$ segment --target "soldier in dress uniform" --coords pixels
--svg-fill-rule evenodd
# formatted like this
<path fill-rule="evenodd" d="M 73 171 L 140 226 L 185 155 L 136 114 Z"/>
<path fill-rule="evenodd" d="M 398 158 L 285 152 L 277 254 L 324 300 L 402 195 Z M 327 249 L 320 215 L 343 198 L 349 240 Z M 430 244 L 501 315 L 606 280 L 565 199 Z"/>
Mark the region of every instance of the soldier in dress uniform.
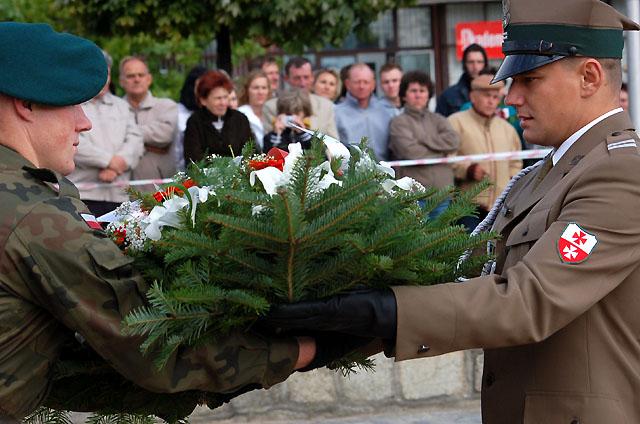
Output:
<path fill-rule="evenodd" d="M 396 287 L 387 291 L 354 292 L 316 302 L 283 306 L 272 312 L 271 325 L 385 338 L 396 361 L 429 357 L 463 349 L 485 348 L 482 386 L 482 415 L 484 424 L 517 424 L 640 423 L 640 302 L 640 168 L 639 139 L 626 112 L 619 107 L 623 30 L 639 30 L 639 26 L 599 0 L 504 0 L 505 41 L 502 47 L 506 57 L 494 80 L 514 79 L 506 103 L 516 106 L 527 142 L 552 147 L 554 151 L 538 166 L 514 183 L 492 227 L 501 235 L 496 247 L 497 258 L 493 273 L 463 282 L 424 287 Z"/>
<path fill-rule="evenodd" d="M 312 340 L 289 337 L 269 338 L 253 333 L 233 333 L 199 349 L 181 348 L 162 370 L 155 368 L 153 354 L 144 358 L 140 352 L 141 338 L 122 335 L 121 320 L 134 308 L 145 305 L 146 284 L 131 265 L 132 258 L 125 256 L 101 230 L 96 228 L 87 208 L 79 199 L 77 189 L 63 176 L 73 171 L 79 133 L 90 129 L 91 125 L 80 105 L 100 92 L 107 78 L 107 67 L 102 53 L 93 42 L 68 34 L 56 33 L 49 25 L 2 22 L 0 29 L 0 200 L 0 423 L 14 423 L 48 401 L 52 392 L 54 367 L 67 345 L 82 345 L 96 353 L 120 375 L 122 381 L 134 383 L 137 397 L 146 392 L 173 393 L 194 390 L 226 394 L 258 387 L 268 387 L 284 380 L 296 369 L 309 364 L 311 358 L 307 353 Z M 95 402 L 99 403 L 107 392 L 97 387 Z"/>

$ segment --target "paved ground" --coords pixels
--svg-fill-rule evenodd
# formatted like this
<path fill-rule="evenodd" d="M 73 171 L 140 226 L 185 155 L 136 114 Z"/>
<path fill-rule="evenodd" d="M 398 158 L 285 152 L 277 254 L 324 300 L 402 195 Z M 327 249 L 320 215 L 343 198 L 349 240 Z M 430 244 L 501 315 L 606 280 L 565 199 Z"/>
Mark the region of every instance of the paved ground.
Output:
<path fill-rule="evenodd" d="M 454 405 L 413 408 L 414 407 L 392 407 L 383 413 L 337 417 L 324 416 L 310 419 L 299 417 L 236 417 L 223 420 L 217 420 L 213 421 L 200 418 L 191 421 L 192 424 L 203 424 L 207 423 L 220 424 L 254 423 L 279 424 L 309 423 L 314 424 L 481 424 L 480 409 L 479 401 L 468 401 Z"/>
<path fill-rule="evenodd" d="M 414 407 L 404 407 L 394 406 L 387 408 L 384 413 L 361 414 L 336 417 L 326 413 L 321 416 L 310 418 L 299 412 L 273 412 L 260 416 L 240 416 L 224 419 L 212 419 L 203 414 L 195 414 L 190 420 L 190 424 L 239 424 L 243 423 L 260 424 L 296 424 L 300 423 L 311 424 L 481 424 L 480 409 L 479 401 L 473 400 L 454 404 Z M 85 422 L 86 414 L 74 414 L 72 420 L 74 424 L 80 424 Z"/>

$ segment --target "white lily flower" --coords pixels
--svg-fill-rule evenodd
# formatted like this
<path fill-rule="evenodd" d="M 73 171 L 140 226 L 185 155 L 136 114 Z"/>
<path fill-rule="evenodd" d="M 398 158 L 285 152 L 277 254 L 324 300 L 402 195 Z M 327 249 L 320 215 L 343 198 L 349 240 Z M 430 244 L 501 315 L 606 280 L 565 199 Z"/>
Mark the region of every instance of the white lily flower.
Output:
<path fill-rule="evenodd" d="M 252 186 L 255 185 L 256 176 L 260 180 L 267 194 L 272 195 L 277 194 L 277 188 L 283 184 L 283 172 L 278 169 L 274 167 L 268 167 L 263 169 L 250 172 L 250 183 Z"/>
<path fill-rule="evenodd" d="M 330 187 L 332 184 L 336 184 L 342 187 L 342 181 L 337 180 L 331 168 L 330 163 L 331 162 L 325 161 L 318 167 L 319 171 L 324 170 L 327 172 L 317 183 L 317 187 L 319 191 L 323 191 Z"/>
<path fill-rule="evenodd" d="M 392 193 L 394 188 L 397 187 L 405 191 L 409 191 L 415 188 L 420 189 L 424 187 L 415 180 L 409 177 L 404 177 L 398 180 L 388 179 L 382 182 L 381 184 L 384 190 L 388 193 Z"/>
<path fill-rule="evenodd" d="M 336 139 L 332 137 L 325 135 L 323 141 L 326 147 L 328 157 L 331 159 L 334 158 L 342 158 L 342 165 L 347 165 L 350 159 L 351 155 L 349 149 L 342 143 Z"/>
<path fill-rule="evenodd" d="M 376 169 L 379 171 L 388 175 L 392 178 L 396 178 L 395 177 L 396 174 L 394 169 L 381 163 L 377 164 L 376 165 Z"/>
<path fill-rule="evenodd" d="M 254 205 L 256 206 L 252 206 L 252 216 L 255 216 L 261 214 L 264 210 L 268 209 L 265 206 L 261 205 Z"/>
<path fill-rule="evenodd" d="M 293 143 L 288 145 L 288 149 L 289 153 L 284 159 L 283 173 L 288 177 L 293 169 L 298 159 L 303 156 L 303 151 L 302 147 L 300 143 Z"/>
<path fill-rule="evenodd" d="M 163 206 L 155 206 L 143 221 L 146 225 L 144 231 L 147 237 L 155 241 L 159 240 L 161 237 L 161 228 L 165 226 L 170 226 L 176 228 L 180 228 L 181 226 L 180 219 L 178 215 L 179 211 L 189 205 L 189 201 L 183 197 L 174 196 L 163 202 Z"/>

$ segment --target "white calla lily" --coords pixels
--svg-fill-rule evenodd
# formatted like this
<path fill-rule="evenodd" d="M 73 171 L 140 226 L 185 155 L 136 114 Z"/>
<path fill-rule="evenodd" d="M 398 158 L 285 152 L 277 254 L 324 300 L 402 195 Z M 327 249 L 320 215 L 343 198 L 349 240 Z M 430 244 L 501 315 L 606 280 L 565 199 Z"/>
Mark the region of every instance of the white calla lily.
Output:
<path fill-rule="evenodd" d="M 173 196 L 172 197 L 164 201 L 162 206 L 155 206 L 151 211 L 147 217 L 143 220 L 143 224 L 146 224 L 144 231 L 148 238 L 155 241 L 159 240 L 161 237 L 161 228 L 165 226 L 170 226 L 176 228 L 180 228 L 181 226 L 180 217 L 178 216 L 178 212 L 189 205 L 189 201 L 183 197 Z"/>
<path fill-rule="evenodd" d="M 261 182 L 267 194 L 272 195 L 277 194 L 277 188 L 283 184 L 283 172 L 278 169 L 274 167 L 268 167 L 263 169 L 250 172 L 250 183 L 253 187 L 255 184 L 256 177 Z"/>
<path fill-rule="evenodd" d="M 409 191 L 415 188 L 422 189 L 422 185 L 415 180 L 409 177 L 404 177 L 398 180 L 388 179 L 382 182 L 381 184 L 384 190 L 388 193 L 392 193 L 394 188 L 397 187 L 405 191 Z"/>

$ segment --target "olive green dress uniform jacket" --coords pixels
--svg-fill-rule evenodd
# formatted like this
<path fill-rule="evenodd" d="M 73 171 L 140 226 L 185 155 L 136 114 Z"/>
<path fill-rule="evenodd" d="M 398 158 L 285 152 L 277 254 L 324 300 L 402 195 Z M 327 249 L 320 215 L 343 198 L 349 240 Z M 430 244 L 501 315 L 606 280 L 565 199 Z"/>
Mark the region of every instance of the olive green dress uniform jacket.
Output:
<path fill-rule="evenodd" d="M 0 420 L 23 417 L 44 402 L 51 387 L 52 367 L 59 357 L 63 345 L 75 342 L 75 332 L 120 374 L 144 389 L 154 392 L 170 392 L 197 390 L 221 393 L 231 392 L 251 383 L 267 387 L 283 380 L 291 373 L 298 355 L 297 343 L 293 339 L 267 340 L 251 333 L 235 334 L 222 338 L 216 343 L 197 349 L 182 348 L 161 371 L 153 365 L 153 356 L 143 358 L 139 350 L 140 338 L 125 336 L 121 333 L 121 321 L 129 311 L 144 304 L 147 287 L 139 275 L 131 266 L 132 259 L 124 255 L 103 231 L 91 229 L 79 214 L 89 212 L 79 199 L 77 190 L 68 180 L 46 169 L 37 169 L 16 152 L 0 145 L 0 325 Z"/>
<path fill-rule="evenodd" d="M 485 351 L 482 391 L 483 424 L 640 423 L 640 254 L 640 156 L 634 142 L 638 138 L 626 113 L 618 113 L 593 126 L 569 149 L 543 179 L 539 179 L 540 168 L 518 181 L 506 200 L 493 228 L 503 236 L 497 245 L 496 274 L 476 278 L 464 283 L 453 283 L 424 288 L 400 287 L 394 289 L 398 305 L 396 360 L 434 356 L 453 351 L 483 347 Z M 597 244 L 582 263 L 564 263 L 558 248 L 559 239 L 571 222 L 597 237 Z"/>

